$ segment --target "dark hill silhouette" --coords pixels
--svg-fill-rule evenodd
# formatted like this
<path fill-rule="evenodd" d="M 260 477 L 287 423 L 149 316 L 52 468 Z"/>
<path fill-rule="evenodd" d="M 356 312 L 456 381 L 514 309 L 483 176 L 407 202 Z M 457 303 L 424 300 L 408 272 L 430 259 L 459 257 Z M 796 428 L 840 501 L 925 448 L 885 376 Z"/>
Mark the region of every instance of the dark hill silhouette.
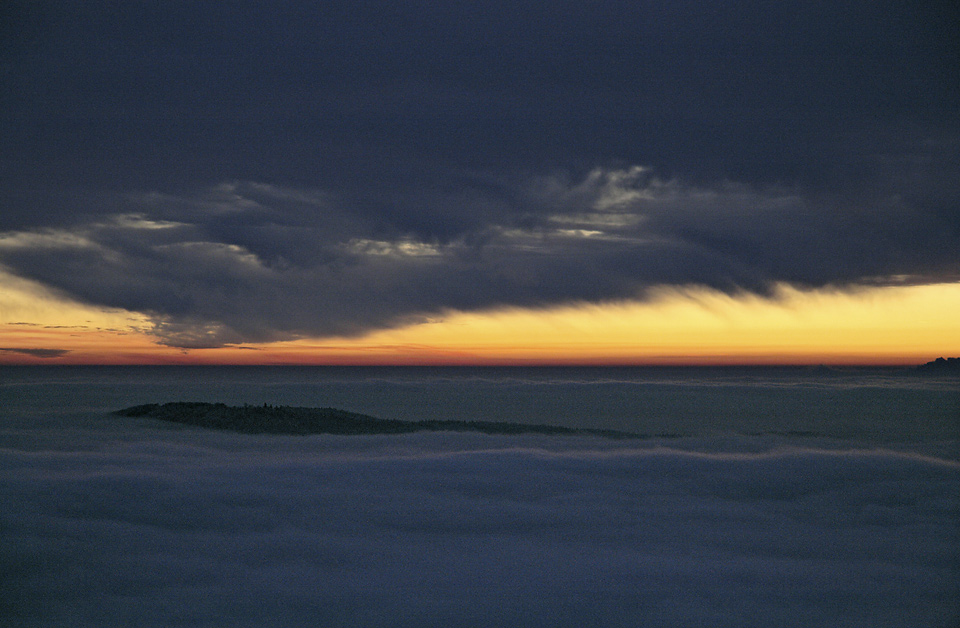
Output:
<path fill-rule="evenodd" d="M 422 431 L 464 431 L 491 434 L 522 434 L 527 433 L 561 435 L 591 435 L 612 438 L 635 438 L 641 435 L 611 430 L 570 428 L 558 426 L 535 425 L 501 422 L 440 420 L 408 421 L 384 419 L 333 408 L 318 408 L 279 406 L 229 406 L 222 403 L 172 402 L 163 404 L 147 404 L 119 410 L 113 413 L 120 416 L 149 418 L 214 429 L 256 434 L 339 434 L 344 435 L 412 433 Z"/>
<path fill-rule="evenodd" d="M 917 367 L 918 370 L 923 372 L 950 373 L 956 373 L 960 374 L 960 358 L 951 357 L 947 358 L 940 357 L 935 360 L 924 364 Z"/>

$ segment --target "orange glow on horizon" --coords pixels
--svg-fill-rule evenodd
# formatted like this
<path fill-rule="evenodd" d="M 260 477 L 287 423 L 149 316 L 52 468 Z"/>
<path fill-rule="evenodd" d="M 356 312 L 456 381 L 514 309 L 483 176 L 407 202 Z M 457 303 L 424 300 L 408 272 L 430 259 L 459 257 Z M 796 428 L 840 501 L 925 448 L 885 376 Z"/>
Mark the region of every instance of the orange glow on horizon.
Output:
<path fill-rule="evenodd" d="M 146 316 L 133 312 L 97 308 L 72 302 L 26 281 L 0 275 L 5 291 L 0 297 L 0 364 L 207 364 L 376 365 L 672 365 L 770 364 L 903 365 L 922 363 L 940 356 L 960 356 L 960 326 L 955 319 L 960 307 L 960 283 L 840 290 L 802 291 L 782 285 L 772 299 L 747 294 L 732 296 L 704 288 L 660 289 L 648 301 L 628 301 L 599 304 L 575 304 L 540 310 L 515 308 L 471 313 L 449 312 L 427 322 L 373 332 L 359 338 L 303 339 L 272 343 L 189 350 L 159 345 Z"/>

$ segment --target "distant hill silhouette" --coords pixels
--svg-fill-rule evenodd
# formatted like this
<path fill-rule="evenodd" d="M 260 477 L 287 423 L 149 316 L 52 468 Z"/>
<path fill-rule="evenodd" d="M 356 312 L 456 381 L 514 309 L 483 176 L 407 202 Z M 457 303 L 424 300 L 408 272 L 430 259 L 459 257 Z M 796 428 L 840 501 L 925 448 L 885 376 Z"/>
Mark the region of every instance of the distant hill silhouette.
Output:
<path fill-rule="evenodd" d="M 514 434 L 591 435 L 612 438 L 635 438 L 641 435 L 611 430 L 570 428 L 558 426 L 534 425 L 500 422 L 439 420 L 409 421 L 383 419 L 338 409 L 279 406 L 229 406 L 222 403 L 182 402 L 140 405 L 116 411 L 118 416 L 150 418 L 213 429 L 255 434 L 330 434 L 351 435 L 374 434 L 398 434 L 425 431 L 461 431 L 491 434 Z"/>
<path fill-rule="evenodd" d="M 952 373 L 956 373 L 960 374 L 960 358 L 951 357 L 947 358 L 940 357 L 935 360 L 917 367 L 918 370 L 923 372 Z"/>

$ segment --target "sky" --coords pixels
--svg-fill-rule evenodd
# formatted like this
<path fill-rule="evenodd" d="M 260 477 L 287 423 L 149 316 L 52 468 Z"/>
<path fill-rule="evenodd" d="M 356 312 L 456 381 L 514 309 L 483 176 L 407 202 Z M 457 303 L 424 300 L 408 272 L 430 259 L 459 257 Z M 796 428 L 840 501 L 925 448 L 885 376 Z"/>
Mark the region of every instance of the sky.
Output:
<path fill-rule="evenodd" d="M 960 159 L 960 9 L 952 2 L 837 1 L 507 2 L 64 2 L 11 0 L 0 7 L 0 363 L 345 363 L 448 364 L 917 363 L 960 352 Z"/>

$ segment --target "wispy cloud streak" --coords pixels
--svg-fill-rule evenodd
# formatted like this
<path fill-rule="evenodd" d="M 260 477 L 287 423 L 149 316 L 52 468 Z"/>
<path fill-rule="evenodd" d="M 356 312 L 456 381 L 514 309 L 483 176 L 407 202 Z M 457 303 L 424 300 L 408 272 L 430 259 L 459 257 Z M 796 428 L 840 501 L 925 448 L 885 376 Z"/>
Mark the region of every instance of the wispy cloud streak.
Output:
<path fill-rule="evenodd" d="M 18 348 L 0 347 L 0 352 L 10 352 L 40 358 L 56 358 L 70 353 L 70 350 L 62 349 L 36 348 Z"/>

